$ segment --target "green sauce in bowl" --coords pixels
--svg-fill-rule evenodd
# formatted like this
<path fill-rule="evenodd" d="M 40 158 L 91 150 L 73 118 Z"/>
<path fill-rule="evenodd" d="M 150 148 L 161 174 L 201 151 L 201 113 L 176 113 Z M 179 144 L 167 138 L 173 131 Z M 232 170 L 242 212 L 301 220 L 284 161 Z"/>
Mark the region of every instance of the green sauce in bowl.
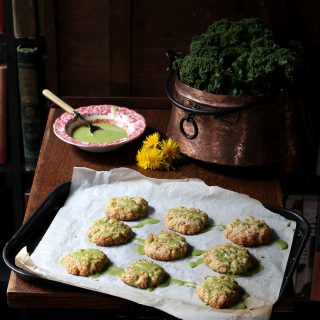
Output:
<path fill-rule="evenodd" d="M 72 133 L 72 137 L 77 140 L 82 142 L 97 143 L 102 143 L 116 141 L 121 139 L 127 137 L 127 133 L 126 130 L 116 125 L 107 123 L 99 123 L 95 124 L 103 129 L 101 130 L 96 130 L 92 135 L 89 130 L 89 129 L 86 125 L 80 126 L 74 129 Z"/>

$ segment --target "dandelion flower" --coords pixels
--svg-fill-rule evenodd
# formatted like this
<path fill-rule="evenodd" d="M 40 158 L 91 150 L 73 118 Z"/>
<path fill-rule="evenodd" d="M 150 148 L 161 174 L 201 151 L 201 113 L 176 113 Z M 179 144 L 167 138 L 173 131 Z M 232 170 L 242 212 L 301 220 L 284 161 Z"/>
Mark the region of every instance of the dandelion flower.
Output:
<path fill-rule="evenodd" d="M 175 160 L 173 159 L 178 159 L 180 156 L 179 151 L 179 147 L 178 143 L 174 142 L 171 138 L 166 139 L 168 140 L 162 140 L 160 143 L 160 147 L 162 151 L 163 157 L 166 159 Z"/>
<path fill-rule="evenodd" d="M 145 169 L 158 169 L 161 167 L 162 163 L 162 157 L 161 152 L 159 149 L 155 148 L 143 148 L 138 151 L 136 159 L 137 159 L 138 166 L 139 166 Z"/>
<path fill-rule="evenodd" d="M 157 147 L 158 143 L 159 143 L 160 135 L 158 132 L 156 132 L 152 134 L 147 136 L 143 143 L 143 146 L 147 148 L 153 148 Z"/>
<path fill-rule="evenodd" d="M 166 140 L 160 140 L 160 135 L 157 131 L 154 134 L 148 135 L 144 141 L 141 149 L 137 152 L 136 159 L 138 166 L 139 166 L 145 169 L 149 169 L 156 170 L 156 169 L 163 170 L 167 170 L 174 169 L 173 165 L 172 165 L 174 161 L 180 158 L 179 145 L 170 138 Z"/>
<path fill-rule="evenodd" d="M 137 162 L 138 166 L 139 166 L 145 169 L 148 169 L 149 162 L 148 158 L 148 154 L 146 149 L 142 148 L 143 149 L 138 150 L 136 157 Z"/>

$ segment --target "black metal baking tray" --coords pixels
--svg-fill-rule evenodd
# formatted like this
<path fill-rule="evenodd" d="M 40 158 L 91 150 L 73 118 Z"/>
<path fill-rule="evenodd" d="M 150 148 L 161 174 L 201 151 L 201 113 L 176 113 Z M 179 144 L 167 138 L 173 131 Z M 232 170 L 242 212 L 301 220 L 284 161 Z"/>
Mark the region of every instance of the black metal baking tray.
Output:
<path fill-rule="evenodd" d="M 64 204 L 69 194 L 71 182 L 66 182 L 55 187 L 42 203 L 35 211 L 31 217 L 13 236 L 6 244 L 2 252 L 3 258 L 8 267 L 12 269 L 18 276 L 26 280 L 37 282 L 48 282 L 49 280 L 43 279 L 25 270 L 20 268 L 15 265 L 15 257 L 20 250 L 26 246 L 31 255 L 43 236 L 59 210 Z M 292 220 L 296 222 L 296 228 L 292 245 L 281 288 L 279 298 L 283 295 L 285 289 L 289 283 L 305 245 L 310 233 L 310 228 L 309 224 L 305 219 L 295 211 L 275 206 L 264 204 L 267 209 L 282 216 L 287 219 Z"/>

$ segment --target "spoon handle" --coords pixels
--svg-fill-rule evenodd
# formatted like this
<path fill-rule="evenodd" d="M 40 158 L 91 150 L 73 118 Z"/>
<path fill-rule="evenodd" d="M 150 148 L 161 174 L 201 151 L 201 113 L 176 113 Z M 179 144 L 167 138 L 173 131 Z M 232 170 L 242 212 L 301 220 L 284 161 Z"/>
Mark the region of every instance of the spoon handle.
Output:
<path fill-rule="evenodd" d="M 75 110 L 69 105 L 63 101 L 50 91 L 48 89 L 44 89 L 42 92 L 42 94 L 54 103 L 60 107 L 67 112 L 71 114 L 74 114 Z"/>

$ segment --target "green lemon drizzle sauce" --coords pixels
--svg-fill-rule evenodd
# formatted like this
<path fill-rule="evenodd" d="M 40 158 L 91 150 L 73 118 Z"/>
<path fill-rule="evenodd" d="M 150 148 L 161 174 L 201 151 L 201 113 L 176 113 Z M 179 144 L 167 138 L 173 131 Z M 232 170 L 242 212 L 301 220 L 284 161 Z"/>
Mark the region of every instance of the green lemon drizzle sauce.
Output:
<path fill-rule="evenodd" d="M 212 227 L 212 229 L 220 231 L 223 231 L 226 227 L 227 226 L 222 224 L 220 225 L 216 225 Z"/>
<path fill-rule="evenodd" d="M 141 244 L 137 244 L 135 248 L 136 253 L 141 254 L 139 255 L 144 255 L 144 246 L 145 240 L 141 238 L 136 237 L 132 240 L 135 241 L 141 242 L 139 243 Z"/>
<path fill-rule="evenodd" d="M 160 287 L 166 287 L 171 284 L 174 284 L 180 286 L 184 286 L 189 287 L 196 288 L 196 283 L 188 281 L 181 280 L 177 279 L 170 278 L 158 285 Z"/>
<path fill-rule="evenodd" d="M 192 253 L 190 254 L 193 256 L 198 256 L 202 255 L 205 251 L 206 250 L 197 249 L 193 249 Z"/>
<path fill-rule="evenodd" d="M 140 228 L 144 226 L 144 225 L 151 224 L 156 224 L 160 222 L 160 220 L 156 219 L 147 219 L 133 226 L 130 227 L 133 228 Z"/>
<path fill-rule="evenodd" d="M 200 258 L 195 261 L 192 261 L 187 264 L 192 268 L 194 268 L 200 264 L 202 264 L 204 262 L 204 258 Z"/>
<path fill-rule="evenodd" d="M 136 237 L 132 239 L 134 240 L 132 241 L 138 241 L 143 244 L 144 244 L 145 240 L 141 238 Z"/>
<path fill-rule="evenodd" d="M 250 295 L 246 292 L 244 291 L 239 300 L 237 303 L 230 307 L 230 309 L 246 309 L 247 307 L 245 303 L 244 302 Z"/>
<path fill-rule="evenodd" d="M 59 264 L 62 266 L 64 266 L 64 258 L 60 258 L 62 259 L 59 259 Z"/>
<path fill-rule="evenodd" d="M 121 276 L 121 275 L 124 271 L 124 269 L 116 266 L 115 265 L 111 265 L 105 272 L 105 273 L 110 274 L 116 276 Z"/>
<path fill-rule="evenodd" d="M 276 239 L 275 241 L 274 239 L 274 243 L 278 246 L 280 250 L 286 250 L 288 247 L 288 243 L 283 240 L 280 239 Z"/>
<path fill-rule="evenodd" d="M 142 245 L 137 245 L 135 249 L 136 253 L 138 253 L 140 255 L 144 255 L 144 245 L 140 244 Z"/>
<path fill-rule="evenodd" d="M 93 143 L 99 143 L 115 141 L 127 137 L 127 133 L 126 130 L 118 126 L 112 124 L 106 123 L 98 123 L 98 126 L 104 130 L 96 130 L 92 135 L 90 132 L 88 127 L 86 126 L 80 126 L 74 129 L 72 133 L 72 137 L 77 140 L 79 141 Z"/>

